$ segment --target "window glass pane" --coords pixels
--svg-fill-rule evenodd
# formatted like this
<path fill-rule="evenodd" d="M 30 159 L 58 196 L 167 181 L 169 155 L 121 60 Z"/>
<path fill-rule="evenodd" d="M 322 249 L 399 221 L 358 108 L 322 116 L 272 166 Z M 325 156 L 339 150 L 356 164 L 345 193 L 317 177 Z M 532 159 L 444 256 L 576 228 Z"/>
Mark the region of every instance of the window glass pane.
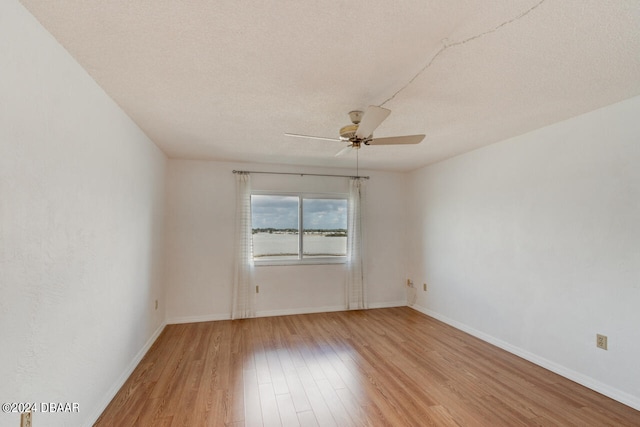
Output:
<path fill-rule="evenodd" d="M 261 260 L 278 259 L 276 260 L 298 259 L 299 247 L 299 221 L 298 217 L 299 209 L 299 198 L 295 196 L 251 195 L 252 211 L 253 252 L 255 259 Z"/>
<path fill-rule="evenodd" d="M 346 256 L 347 240 L 347 199 L 304 199 L 303 201 L 303 251 L 305 257 L 313 257 Z"/>

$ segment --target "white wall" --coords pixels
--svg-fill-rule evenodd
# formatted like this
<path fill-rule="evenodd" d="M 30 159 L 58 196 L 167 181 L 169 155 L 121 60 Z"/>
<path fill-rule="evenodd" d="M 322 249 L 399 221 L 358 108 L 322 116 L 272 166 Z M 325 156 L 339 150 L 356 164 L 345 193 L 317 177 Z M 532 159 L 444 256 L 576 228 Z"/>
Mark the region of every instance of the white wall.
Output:
<path fill-rule="evenodd" d="M 429 291 L 418 291 L 417 308 L 510 350 L 634 407 L 640 410 L 640 308 L 640 120 L 640 98 L 635 98 L 415 171 L 411 176 L 411 223 L 416 237 L 409 242 L 411 249 L 409 274 L 416 283 L 428 282 Z M 596 333 L 608 335 L 609 351 L 596 349 Z"/>
<path fill-rule="evenodd" d="M 181 160 L 169 160 L 167 186 L 166 249 L 167 323 L 230 318 L 232 294 L 234 238 L 235 180 L 232 170 L 302 171 L 309 173 L 353 174 L 353 171 L 292 167 Z M 371 306 L 405 305 L 404 274 L 406 270 L 403 243 L 406 200 L 405 196 L 406 174 L 379 172 L 364 172 L 372 177 L 368 184 L 368 221 L 367 246 L 368 262 L 366 268 Z M 333 265 L 260 266 L 255 269 L 255 282 L 261 287 L 256 302 L 258 316 L 345 309 L 345 278 L 344 265 Z M 252 187 L 257 190 L 327 192 L 348 192 L 347 179 L 253 174 Z"/>
<path fill-rule="evenodd" d="M 79 414 L 34 414 L 34 426 L 90 426 L 107 404 L 164 322 L 161 252 L 165 157 L 52 37 L 16 0 L 0 2 L 0 402 L 78 402 Z M 17 426 L 19 415 L 0 413 L 1 426 Z M 154 299 L 159 299 L 160 309 L 154 310 Z"/>

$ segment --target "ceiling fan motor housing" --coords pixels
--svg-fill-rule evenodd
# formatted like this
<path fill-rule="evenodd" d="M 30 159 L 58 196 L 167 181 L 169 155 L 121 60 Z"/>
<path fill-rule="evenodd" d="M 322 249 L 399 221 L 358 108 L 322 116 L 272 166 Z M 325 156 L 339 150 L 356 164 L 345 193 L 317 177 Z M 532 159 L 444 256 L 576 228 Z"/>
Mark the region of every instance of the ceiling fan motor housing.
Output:
<path fill-rule="evenodd" d="M 365 112 L 358 110 L 353 110 L 348 113 L 351 120 L 353 124 L 347 125 L 341 128 L 339 132 L 341 140 L 350 141 L 354 142 L 357 138 L 356 137 L 356 133 L 358 129 L 358 126 Z"/>
<path fill-rule="evenodd" d="M 356 131 L 357 133 L 358 125 L 356 124 L 350 124 L 352 125 L 347 125 L 341 128 L 339 132 L 341 140 L 350 140 L 355 137 Z"/>

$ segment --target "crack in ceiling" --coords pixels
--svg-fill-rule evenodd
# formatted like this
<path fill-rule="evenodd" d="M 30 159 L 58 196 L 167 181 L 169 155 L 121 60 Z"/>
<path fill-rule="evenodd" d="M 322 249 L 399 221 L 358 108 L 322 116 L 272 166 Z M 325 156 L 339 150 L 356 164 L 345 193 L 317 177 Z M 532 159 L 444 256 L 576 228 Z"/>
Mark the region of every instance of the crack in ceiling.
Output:
<path fill-rule="evenodd" d="M 419 77 L 432 65 L 436 58 L 447 50 L 452 47 L 463 45 L 471 41 L 478 39 L 495 32 L 501 28 L 517 21 L 521 19 L 543 4 L 547 0 L 540 0 L 538 3 L 511 19 L 503 22 L 491 29 L 457 42 L 447 43 L 447 39 L 443 39 L 441 48 L 433 56 L 429 62 L 422 68 L 403 86 L 387 99 L 377 106 L 383 107 L 387 103 L 391 101 L 409 86 Z"/>

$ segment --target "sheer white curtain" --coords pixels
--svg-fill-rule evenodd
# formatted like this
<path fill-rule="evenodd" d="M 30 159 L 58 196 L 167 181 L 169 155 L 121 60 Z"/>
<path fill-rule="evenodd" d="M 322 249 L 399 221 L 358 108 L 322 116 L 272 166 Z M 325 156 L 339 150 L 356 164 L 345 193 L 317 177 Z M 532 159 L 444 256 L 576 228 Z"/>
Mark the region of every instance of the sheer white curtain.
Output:
<path fill-rule="evenodd" d="M 251 185 L 249 173 L 241 172 L 236 172 L 236 193 L 235 240 L 236 244 L 235 253 L 235 267 L 233 296 L 232 319 L 238 319 L 251 317 L 255 317 L 255 295 L 252 284 L 253 270 L 252 238 L 251 223 Z"/>
<path fill-rule="evenodd" d="M 363 309 L 368 308 L 364 276 L 363 255 L 364 216 L 363 209 L 365 197 L 365 184 L 366 180 L 362 178 L 350 178 L 349 185 L 348 216 L 347 257 L 347 265 L 346 296 L 348 309 Z"/>

